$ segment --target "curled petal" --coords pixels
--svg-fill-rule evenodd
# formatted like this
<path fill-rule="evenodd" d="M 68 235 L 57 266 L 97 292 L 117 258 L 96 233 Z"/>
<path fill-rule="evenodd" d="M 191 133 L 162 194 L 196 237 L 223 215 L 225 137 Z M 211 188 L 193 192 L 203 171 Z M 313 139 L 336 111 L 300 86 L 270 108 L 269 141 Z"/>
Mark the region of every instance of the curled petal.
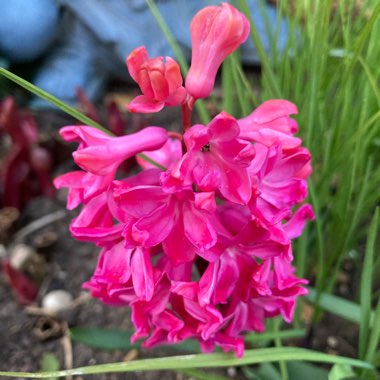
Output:
<path fill-rule="evenodd" d="M 264 102 L 253 112 L 251 117 L 253 122 L 261 124 L 267 123 L 276 119 L 286 116 L 294 114 L 298 114 L 298 110 L 295 104 L 289 101 L 281 99 L 273 99 Z M 292 132 L 297 132 L 293 130 Z"/>
<path fill-rule="evenodd" d="M 54 179 L 54 186 L 58 189 L 68 187 L 69 191 L 67 199 L 67 209 L 72 210 L 82 203 L 84 198 L 82 181 L 86 173 L 81 171 L 74 171 L 62 175 Z"/>
<path fill-rule="evenodd" d="M 89 146 L 98 145 L 103 143 L 111 139 L 111 136 L 100 130 L 96 128 L 88 126 L 68 126 L 61 128 L 59 132 L 61 136 L 65 141 L 72 142 L 77 142 L 80 144 L 78 150 Z"/>
<path fill-rule="evenodd" d="M 125 160 L 135 155 L 140 152 L 147 150 L 154 150 L 159 148 L 164 145 L 168 138 L 167 133 L 163 128 L 155 127 L 148 127 L 136 133 L 121 137 L 114 137 L 100 145 L 93 145 L 73 153 L 75 162 L 83 169 L 97 175 L 106 175 L 112 172 L 115 172 L 119 165 Z"/>
<path fill-rule="evenodd" d="M 315 216 L 313 211 L 311 205 L 305 204 L 298 209 L 293 216 L 284 226 L 285 231 L 288 237 L 292 239 L 299 237 L 302 233 L 304 227 L 306 223 L 307 219 L 314 220 Z"/>
<path fill-rule="evenodd" d="M 129 112 L 136 113 L 153 113 L 158 112 L 164 108 L 165 103 L 162 101 L 157 101 L 148 97 L 144 95 L 140 95 L 135 98 L 128 104 L 127 108 Z"/>
<path fill-rule="evenodd" d="M 148 250 L 137 247 L 132 256 L 131 262 L 132 280 L 134 288 L 138 297 L 142 300 L 149 301 L 152 299 L 154 292 L 154 285 L 153 270 L 150 255 Z"/>
<path fill-rule="evenodd" d="M 210 221 L 206 218 L 204 214 L 200 212 L 193 207 L 188 207 L 188 205 L 184 205 L 183 216 L 184 230 L 186 236 L 192 244 L 200 250 L 205 251 L 211 248 L 215 245 L 217 240 L 217 236 L 215 231 Z"/>

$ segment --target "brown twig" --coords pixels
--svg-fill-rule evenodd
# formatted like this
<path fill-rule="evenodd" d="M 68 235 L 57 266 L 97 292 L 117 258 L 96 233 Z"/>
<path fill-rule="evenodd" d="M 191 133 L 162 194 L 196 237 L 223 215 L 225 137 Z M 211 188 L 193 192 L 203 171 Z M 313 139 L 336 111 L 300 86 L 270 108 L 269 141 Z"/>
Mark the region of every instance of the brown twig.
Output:
<path fill-rule="evenodd" d="M 65 332 L 61 340 L 62 346 L 63 346 L 64 356 L 64 366 L 66 370 L 69 370 L 73 368 L 73 355 L 72 344 L 70 336 L 68 332 L 69 330 L 67 323 L 65 321 L 64 326 Z M 67 380 L 71 380 L 73 379 L 72 375 L 68 375 L 66 378 Z"/>

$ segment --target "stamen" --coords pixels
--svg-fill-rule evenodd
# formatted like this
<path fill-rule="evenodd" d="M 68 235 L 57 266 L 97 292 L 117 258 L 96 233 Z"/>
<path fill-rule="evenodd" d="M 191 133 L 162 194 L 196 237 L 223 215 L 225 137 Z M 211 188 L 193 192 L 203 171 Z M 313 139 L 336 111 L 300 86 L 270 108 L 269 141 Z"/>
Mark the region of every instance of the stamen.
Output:
<path fill-rule="evenodd" d="M 210 152 L 210 144 L 208 143 L 204 145 L 201 150 L 203 152 Z"/>

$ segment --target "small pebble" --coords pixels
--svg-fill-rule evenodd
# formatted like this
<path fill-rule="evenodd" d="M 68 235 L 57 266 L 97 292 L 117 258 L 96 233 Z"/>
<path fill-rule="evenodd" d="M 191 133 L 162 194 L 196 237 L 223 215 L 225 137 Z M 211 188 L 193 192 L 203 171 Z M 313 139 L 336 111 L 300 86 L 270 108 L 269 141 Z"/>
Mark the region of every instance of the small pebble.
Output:
<path fill-rule="evenodd" d="M 24 266 L 25 268 L 27 262 L 33 261 L 36 254 L 35 250 L 31 247 L 27 245 L 23 244 L 16 244 L 18 245 L 14 246 L 11 252 L 10 259 L 10 263 L 13 268 L 19 270 L 24 269 Z"/>
<path fill-rule="evenodd" d="M 71 294 L 64 290 L 55 290 L 50 292 L 43 297 L 42 304 L 42 308 L 45 309 L 50 312 L 58 312 L 66 309 L 70 306 L 73 299 L 71 295 Z"/>
<path fill-rule="evenodd" d="M 227 373 L 229 377 L 235 378 L 237 373 L 237 371 L 235 367 L 231 367 L 227 368 Z"/>
<path fill-rule="evenodd" d="M 329 336 L 327 339 L 327 343 L 331 348 L 335 348 L 338 346 L 338 342 L 339 343 L 337 338 L 333 336 Z"/>

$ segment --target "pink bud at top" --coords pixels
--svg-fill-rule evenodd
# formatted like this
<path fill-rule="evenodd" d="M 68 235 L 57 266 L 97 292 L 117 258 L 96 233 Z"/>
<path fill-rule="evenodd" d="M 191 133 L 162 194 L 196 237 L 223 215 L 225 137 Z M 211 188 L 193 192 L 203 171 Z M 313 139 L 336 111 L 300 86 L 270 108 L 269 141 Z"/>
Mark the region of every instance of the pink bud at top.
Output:
<path fill-rule="evenodd" d="M 127 107 L 130 112 L 150 113 L 160 111 L 165 105 L 170 106 L 181 104 L 184 100 L 186 95 L 186 91 L 182 84 L 183 80 L 181 74 L 179 65 L 171 57 L 166 57 L 165 62 L 163 57 L 158 57 L 150 59 L 145 47 L 141 46 L 131 52 L 126 61 L 130 75 L 139 85 L 143 95 L 136 97 Z"/>
<path fill-rule="evenodd" d="M 196 14 L 191 23 L 192 55 L 191 66 L 186 79 L 186 89 L 190 95 L 196 98 L 205 98 L 210 94 L 213 88 L 217 72 L 223 60 L 240 46 L 247 39 L 250 27 L 247 18 L 240 12 L 232 6 L 223 2 L 221 6 L 210 6 L 204 8 Z"/>

